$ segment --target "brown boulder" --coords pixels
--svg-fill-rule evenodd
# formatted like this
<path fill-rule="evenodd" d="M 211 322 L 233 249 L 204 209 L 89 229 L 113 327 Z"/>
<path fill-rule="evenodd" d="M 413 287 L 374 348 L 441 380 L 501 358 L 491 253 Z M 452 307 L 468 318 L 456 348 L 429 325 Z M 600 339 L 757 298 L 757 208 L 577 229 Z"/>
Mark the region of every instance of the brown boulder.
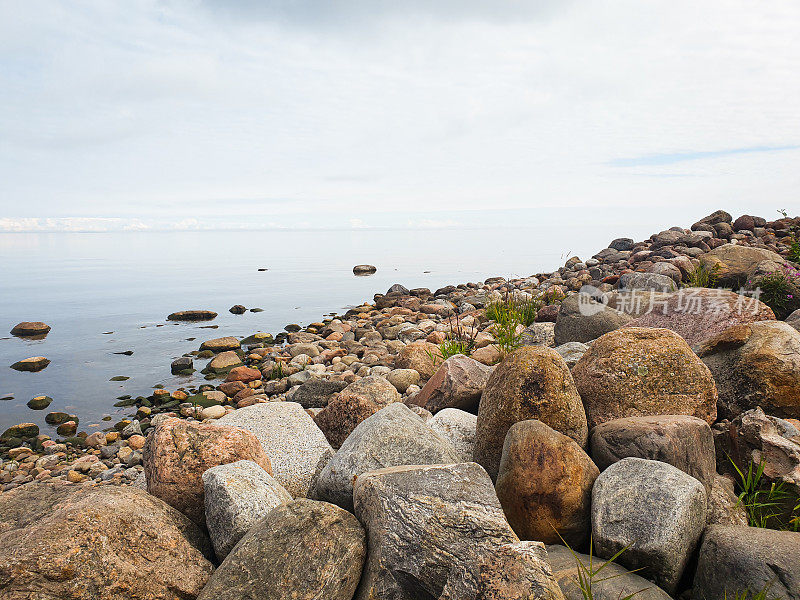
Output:
<path fill-rule="evenodd" d="M 46 336 L 52 328 L 50 326 L 42 322 L 20 322 L 11 330 L 10 334 L 20 337 L 33 337 Z"/>
<path fill-rule="evenodd" d="M 259 370 L 245 366 L 239 366 L 231 369 L 226 378 L 226 382 L 240 381 L 245 383 L 262 379 L 262 375 Z"/>
<path fill-rule="evenodd" d="M 633 327 L 667 328 L 674 331 L 683 337 L 692 347 L 724 331 L 732 326 L 751 322 L 776 319 L 773 311 L 765 304 L 755 299 L 743 296 L 728 290 L 704 288 L 686 288 L 670 294 L 665 294 L 649 303 L 650 310 L 629 323 Z M 648 301 L 644 298 L 643 304 L 648 307 Z"/>
<path fill-rule="evenodd" d="M 358 394 L 347 394 L 335 399 L 313 417 L 317 426 L 324 434 L 328 441 L 334 449 L 339 449 L 346 439 L 359 424 L 367 418 L 382 408 L 368 397 Z"/>
<path fill-rule="evenodd" d="M 497 494 L 507 519 L 520 539 L 541 541 L 547 544 L 560 542 L 561 538 L 574 547 L 581 547 L 589 540 L 590 527 L 591 488 L 600 472 L 589 457 L 574 440 L 556 431 L 537 420 L 526 420 L 514 424 L 506 434 L 496 486 Z"/>
<path fill-rule="evenodd" d="M 732 418 L 745 411 L 760 406 L 769 414 L 784 418 L 800 418 L 800 332 L 784 322 L 778 321 L 761 321 L 733 327 L 697 347 L 697 354 L 708 367 L 715 378 L 719 392 L 719 414 L 721 418 Z"/>
<path fill-rule="evenodd" d="M 492 372 L 491 368 L 471 358 L 459 354 L 448 358 L 414 398 L 414 403 L 434 413 L 445 408 L 458 408 L 465 411 L 474 412 L 477 408 L 482 393 Z"/>
<path fill-rule="evenodd" d="M 198 527 L 183 515 L 160 500 L 133 486 L 108 486 L 94 487 L 54 482 L 29 484 L 0 495 L 0 596 L 6 600 L 69 598 L 75 600 L 171 600 L 177 598 L 193 598 L 200 592 L 214 569 L 206 557 L 211 556 L 211 544 Z"/>
<path fill-rule="evenodd" d="M 172 313 L 167 317 L 168 320 L 183 321 L 195 321 L 212 320 L 218 316 L 216 312 L 208 310 L 185 310 Z"/>
<path fill-rule="evenodd" d="M 478 414 L 474 460 L 485 468 L 492 477 L 496 478 L 499 468 L 504 440 L 509 429 L 516 422 L 531 419 L 536 419 L 575 440 L 580 446 L 585 447 L 588 435 L 586 416 L 571 374 L 563 358 L 554 349 L 537 346 L 526 346 L 510 354 L 492 373 L 481 398 Z"/>
<path fill-rule="evenodd" d="M 401 351 L 396 358 L 394 367 L 398 369 L 412 369 L 417 371 L 420 375 L 422 379 L 430 379 L 435 373 L 438 365 L 441 361 L 441 354 L 438 346 L 429 342 L 421 341 L 416 341 L 406 345 Z"/>
<path fill-rule="evenodd" d="M 197 523 L 204 524 L 204 499 L 202 475 L 209 468 L 242 460 L 253 460 L 272 475 L 270 461 L 255 435 L 237 427 L 215 424 L 187 422 L 177 418 L 169 418 L 158 425 L 148 437 L 143 451 L 144 465 L 148 491 L 182 512 Z"/>
<path fill-rule="evenodd" d="M 712 424 L 717 418 L 717 390 L 709 370 L 691 350 L 685 340 L 671 330 L 633 327 L 626 327 L 607 334 L 596 340 L 572 369 L 572 374 L 585 407 L 589 426 L 594 427 L 601 423 L 628 416 L 671 415 L 683 414 L 698 417 Z"/>
<path fill-rule="evenodd" d="M 723 286 L 737 288 L 742 286 L 755 271 L 759 263 L 766 261 L 771 261 L 781 265 L 786 261 L 778 254 L 766 249 L 736 244 L 725 244 L 713 250 L 700 256 L 700 262 L 712 268 L 717 268 L 717 283 Z"/>

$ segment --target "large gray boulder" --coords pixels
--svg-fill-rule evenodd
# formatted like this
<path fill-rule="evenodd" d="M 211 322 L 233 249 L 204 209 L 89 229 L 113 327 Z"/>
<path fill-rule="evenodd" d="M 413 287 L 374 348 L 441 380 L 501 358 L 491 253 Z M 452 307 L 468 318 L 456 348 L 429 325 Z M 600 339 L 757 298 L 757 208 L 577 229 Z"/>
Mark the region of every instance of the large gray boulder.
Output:
<path fill-rule="evenodd" d="M 685 415 L 661 415 L 641 417 L 628 417 L 599 424 L 592 432 L 590 440 L 591 454 L 595 463 L 602 470 L 623 458 L 632 457 L 660 461 L 671 465 L 698 479 L 709 494 L 716 471 L 716 462 L 714 442 L 710 426 L 704 420 Z"/>
<path fill-rule="evenodd" d="M 490 478 L 484 469 L 474 462 L 450 465 L 392 467 L 363 474 L 356 482 L 354 491 L 355 513 L 367 529 L 369 553 L 356 600 L 384 600 L 437 599 L 441 597 L 454 600 L 476 600 L 480 598 L 547 598 L 549 593 L 557 600 L 561 595 L 546 563 L 529 554 L 524 561 L 519 559 L 520 548 L 502 550 L 503 546 L 520 542 L 506 521 Z M 488 595 L 486 574 L 480 566 L 490 564 L 493 557 L 518 554 L 517 559 L 497 561 L 509 565 L 504 588 L 528 582 L 525 596 Z M 489 574 L 489 580 L 497 572 L 495 567 Z"/>
<path fill-rule="evenodd" d="M 694 583 L 693 600 L 727 600 L 747 590 L 752 594 L 768 589 L 766 597 L 790 600 L 800 600 L 800 533 L 758 528 L 715 525 L 709 527 L 704 534 Z"/>
<path fill-rule="evenodd" d="M 366 552 L 364 529 L 352 514 L 331 504 L 304 499 L 297 499 L 276 508 L 252 527 L 213 574 L 197 600 L 239 600 L 246 598 L 265 600 L 351 600 L 359 582 Z"/>
<path fill-rule="evenodd" d="M 356 478 L 366 472 L 386 467 L 404 465 L 420 465 L 459 462 L 459 456 L 450 441 L 434 431 L 410 409 L 401 403 L 393 403 L 366 419 L 357 426 L 316 478 L 312 492 L 313 497 L 332 502 L 351 511 L 353 507 L 353 486 Z"/>
<path fill-rule="evenodd" d="M 427 421 L 427 425 L 436 432 L 450 441 L 453 445 L 459 457 L 459 462 L 472 462 L 474 452 L 477 420 L 476 415 L 454 408 L 447 408 L 440 411 Z"/>
<path fill-rule="evenodd" d="M 594 580 L 592 586 L 593 600 L 618 600 L 634 593 L 635 600 L 671 600 L 670 596 L 660 588 L 642 577 L 615 563 L 609 563 Z M 598 569 L 605 561 L 596 557 L 574 552 L 561 545 L 547 546 L 547 556 L 555 577 L 564 595 L 567 600 L 585 600 L 577 579 L 580 569 L 578 561 L 588 568 Z"/>
<path fill-rule="evenodd" d="M 257 437 L 267 456 L 271 459 L 273 476 L 293 497 L 305 497 L 315 476 L 333 455 L 333 450 L 322 432 L 300 404 L 292 402 L 268 402 L 254 405 L 236 410 L 217 420 L 217 424 L 234 426 L 251 432 Z"/>
<path fill-rule="evenodd" d="M 608 467 L 596 480 L 592 493 L 592 533 L 595 550 L 598 556 L 608 558 L 625 549 L 617 561 L 630 569 L 640 569 L 639 574 L 657 584 L 669 593 L 675 592 L 691 555 L 706 524 L 706 494 L 704 486 L 696 479 L 666 463 L 636 458 L 625 458 Z"/>
<path fill-rule="evenodd" d="M 579 293 L 568 297 L 562 302 L 556 321 L 555 330 L 554 345 L 559 346 L 568 342 L 587 342 L 595 339 L 608 332 L 620 328 L 632 320 L 630 316 L 594 300 L 588 294 Z"/>
<path fill-rule="evenodd" d="M 414 403 L 425 408 L 434 414 L 440 410 L 448 408 L 456 408 L 467 411 L 476 411 L 483 391 L 494 368 L 485 365 L 471 358 L 459 354 L 445 360 L 434 375 L 414 398 Z"/>
<path fill-rule="evenodd" d="M 223 560 L 240 539 L 244 536 L 255 523 L 265 516 L 274 508 L 292 500 L 291 495 L 262 468 L 253 461 L 244 460 L 211 468 L 204 472 L 202 478 L 204 487 L 206 524 L 218 559 Z"/>

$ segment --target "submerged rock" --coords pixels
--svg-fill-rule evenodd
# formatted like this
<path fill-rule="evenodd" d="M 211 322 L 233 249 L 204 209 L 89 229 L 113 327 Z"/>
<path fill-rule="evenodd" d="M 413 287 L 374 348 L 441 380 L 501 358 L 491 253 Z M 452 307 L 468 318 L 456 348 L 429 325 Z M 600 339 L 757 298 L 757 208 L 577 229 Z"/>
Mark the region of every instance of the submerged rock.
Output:
<path fill-rule="evenodd" d="M 11 368 L 18 371 L 37 372 L 42 370 L 48 366 L 51 361 L 45 357 L 39 356 L 37 357 L 30 357 L 17 362 L 11 365 Z"/>
<path fill-rule="evenodd" d="M 21 322 L 12 328 L 10 334 L 20 337 L 32 337 L 45 336 L 51 330 L 50 326 L 42 322 Z"/>
<path fill-rule="evenodd" d="M 167 317 L 167 320 L 180 321 L 197 321 L 212 320 L 217 317 L 217 313 L 209 310 L 185 310 L 172 313 Z"/>

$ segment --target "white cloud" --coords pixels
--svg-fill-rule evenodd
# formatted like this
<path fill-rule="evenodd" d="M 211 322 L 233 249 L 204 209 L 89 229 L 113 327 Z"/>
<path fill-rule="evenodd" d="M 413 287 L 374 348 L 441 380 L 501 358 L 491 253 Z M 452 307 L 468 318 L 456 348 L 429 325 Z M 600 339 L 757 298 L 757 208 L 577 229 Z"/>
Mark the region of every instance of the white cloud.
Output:
<path fill-rule="evenodd" d="M 739 148 L 794 146 L 800 143 L 800 80 L 795 76 L 800 59 L 800 3 L 784 2 L 754 4 L 743 0 L 559 2 L 361 2 L 149 0 L 135 3 L 101 0 L 74 3 L 34 0 L 0 6 L 0 228 L 157 228 L 349 226 L 352 218 L 380 226 L 393 222 L 447 221 L 454 212 L 521 208 L 620 205 L 631 211 L 681 208 L 698 216 L 720 206 L 735 212 L 764 212 L 765 201 L 792 209 L 800 179 L 799 150 L 726 155 Z M 716 157 L 676 164 L 641 164 L 640 156 L 717 152 Z"/>

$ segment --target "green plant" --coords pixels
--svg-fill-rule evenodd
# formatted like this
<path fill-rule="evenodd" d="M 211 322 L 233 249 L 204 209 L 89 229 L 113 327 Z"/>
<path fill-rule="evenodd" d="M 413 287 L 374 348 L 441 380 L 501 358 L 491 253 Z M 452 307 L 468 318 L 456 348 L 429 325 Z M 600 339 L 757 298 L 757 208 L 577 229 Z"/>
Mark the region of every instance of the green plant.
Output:
<path fill-rule="evenodd" d="M 281 379 L 285 376 L 284 373 L 283 362 L 277 361 L 273 363 L 269 376 L 269 380 Z"/>
<path fill-rule="evenodd" d="M 764 479 L 764 471 L 766 462 L 763 458 L 756 467 L 752 461 L 748 465 L 746 474 L 729 455 L 729 461 L 733 466 L 739 478 L 738 484 L 741 491 L 738 497 L 738 504 L 742 505 L 746 512 L 749 525 L 753 527 L 766 528 L 777 525 L 779 529 L 783 528 L 780 519 L 783 507 L 790 496 L 789 492 L 785 490 L 782 482 L 769 484 Z"/>
<path fill-rule="evenodd" d="M 788 260 L 795 263 L 800 262 L 800 242 L 797 238 L 797 227 L 792 220 L 790 224 L 790 247 L 787 256 Z M 785 220 L 790 218 L 786 210 L 787 209 L 778 209 L 779 215 L 780 213 Z"/>
<path fill-rule="evenodd" d="M 639 570 L 627 571 L 611 575 L 600 577 L 601 573 L 620 556 L 627 550 L 629 546 L 624 547 L 607 560 L 604 561 L 596 568 L 592 548 L 593 545 L 590 538 L 589 560 L 587 565 L 582 559 L 559 534 L 562 542 L 567 548 L 572 555 L 576 562 L 577 574 L 575 577 L 575 581 L 580 590 L 584 600 L 594 600 L 595 585 L 621 576 L 628 573 L 633 573 Z M 638 594 L 645 591 L 650 588 L 644 588 L 620 598 L 619 600 L 629 600 Z"/>
<path fill-rule="evenodd" d="M 778 270 L 767 273 L 759 278 L 748 280 L 747 284 L 750 288 L 755 287 L 759 292 L 758 298 L 772 309 L 779 318 L 784 318 L 800 305 L 800 272 L 787 263 Z"/>
<path fill-rule="evenodd" d="M 768 596 L 768 591 L 772 584 L 772 582 L 768 582 L 758 591 L 751 595 L 750 589 L 740 590 L 734 593 L 733 600 L 779 600 L 779 597 L 775 596 Z M 728 600 L 728 593 L 726 588 L 723 599 Z"/>
<path fill-rule="evenodd" d="M 720 266 L 718 263 L 711 266 L 706 263 L 701 261 L 688 274 L 688 281 L 685 287 L 715 288 L 719 276 Z"/>
<path fill-rule="evenodd" d="M 458 354 L 469 356 L 475 348 L 478 329 L 474 327 L 470 328 L 466 328 L 457 317 L 453 323 L 453 316 L 449 320 L 449 331 L 445 340 L 440 344 L 437 352 L 425 350 L 434 365 Z"/>
<path fill-rule="evenodd" d="M 525 298 L 507 293 L 503 299 L 491 303 L 486 307 L 485 314 L 491 320 L 498 322 L 512 318 L 521 324 L 527 327 L 534 323 L 539 310 L 544 302 L 543 297 L 539 296 L 530 298 Z"/>

